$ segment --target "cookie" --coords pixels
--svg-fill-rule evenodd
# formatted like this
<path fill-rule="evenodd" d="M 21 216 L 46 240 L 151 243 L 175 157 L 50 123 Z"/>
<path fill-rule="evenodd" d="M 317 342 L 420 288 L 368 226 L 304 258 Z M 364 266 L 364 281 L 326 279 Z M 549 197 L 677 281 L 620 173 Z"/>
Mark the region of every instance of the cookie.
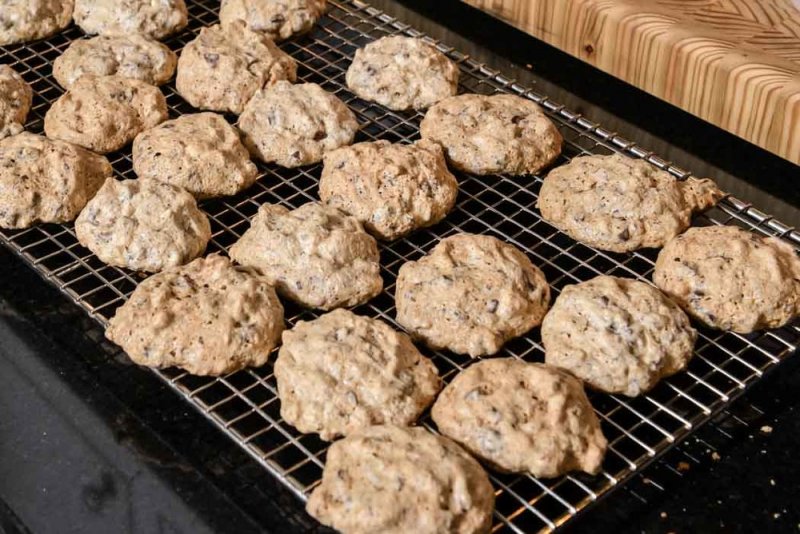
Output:
<path fill-rule="evenodd" d="M 75 221 L 75 230 L 78 240 L 105 263 L 138 271 L 153 272 L 184 264 L 202 254 L 211 236 L 210 224 L 205 214 L 199 210 L 194 197 L 183 189 L 149 179 L 143 179 L 119 181 L 109 178 L 95 196 L 91 199 Z"/>
<path fill-rule="evenodd" d="M 165 45 L 141 35 L 131 34 L 130 35 L 98 36 L 93 38 L 76 40 L 53 62 L 53 75 L 62 87 L 69 89 L 77 79 L 85 75 L 104 76 L 115 75 L 138 80 L 154 85 L 161 85 L 172 79 L 177 63 L 177 56 Z"/>
<path fill-rule="evenodd" d="M 99 153 L 107 153 L 121 149 L 133 140 L 138 133 L 153 127 L 167 119 L 168 113 L 165 97 L 158 88 L 141 81 L 115 76 L 98 77 L 87 75 L 82 77 L 50 107 L 45 116 L 44 129 L 48 137 L 70 142 Z"/>
<path fill-rule="evenodd" d="M 627 252 L 646 247 L 660 247 L 690 226 L 692 213 L 708 209 L 724 196 L 711 180 L 690 178 L 682 181 L 644 161 L 615 154 L 607 156 L 598 155 L 575 157 L 570 163 L 553 169 L 544 180 L 537 203 L 543 218 L 576 240 L 596 248 L 616 252 Z"/>
<path fill-rule="evenodd" d="M 23 132 L 0 141 L 0 228 L 25 228 L 37 223 L 62 223 L 72 221 L 107 178 L 112 175 L 112 168 L 106 158 L 69 143 L 49 139 L 39 135 Z"/>
<path fill-rule="evenodd" d="M 196 108 L 240 114 L 249 100 L 261 89 L 280 80 L 294 81 L 296 77 L 296 64 L 294 60 L 278 48 L 268 36 L 249 30 L 241 20 L 223 26 L 217 25 L 202 28 L 198 36 L 184 47 L 178 61 L 176 88 L 181 96 Z"/>
<path fill-rule="evenodd" d="M 440 143 L 443 147 L 449 163 L 455 168 L 478 175 L 500 174 L 517 175 L 534 174 L 551 164 L 561 152 L 562 138 L 558 130 L 537 104 L 525 98 L 507 94 L 491 95 L 466 94 L 448 98 L 433 106 L 426 114 L 420 125 L 421 138 Z"/>
<path fill-rule="evenodd" d="M 76 23 L 85 33 L 106 35 L 123 34 L 142 34 L 155 39 L 161 39 L 178 32 L 188 25 L 188 12 L 184 0 L 75 0 L 74 18 Z"/>
<path fill-rule="evenodd" d="M 72 20 L 74 0 L 3 0 L 0 4 L 0 46 L 13 44 L 47 38 L 66 28 Z"/>
<path fill-rule="evenodd" d="M 7 65 L 0 65 L 0 139 L 22 132 L 32 104 L 33 92 L 31 88 L 19 74 Z"/>
<path fill-rule="evenodd" d="M 265 364 L 272 349 L 278 344 L 283 328 L 283 309 L 274 290 L 267 280 L 250 269 L 233 265 L 228 258 L 214 254 L 204 258 L 199 258 L 186 265 L 169 268 L 146 279 L 138 285 L 130 297 L 109 322 L 105 337 L 122 347 L 134 363 L 155 368 L 177 366 L 192 374 L 218 376 L 247 367 L 257 367 Z"/>
<path fill-rule="evenodd" d="M 774 237 L 766 237 L 731 226 L 715 226 L 690 229 L 668 242 L 658 255 L 653 278 L 654 283 L 692 316 L 709 327 L 741 333 L 748 333 L 765 328 L 776 328 L 786 324 L 800 314 L 800 260 L 797 249 L 786 242 Z"/>
<path fill-rule="evenodd" d="M 393 110 L 424 109 L 440 101 L 457 93 L 459 70 L 455 64 L 433 46 L 420 39 L 401 36 L 387 36 L 370 43 L 356 51 L 354 59 L 346 73 L 346 82 L 351 91 L 364 100 L 372 101 Z"/>
<path fill-rule="evenodd" d="M 458 184 L 455 177 L 448 171 L 441 149 L 438 145 L 424 141 L 406 145 L 392 143 L 381 141 L 360 143 L 329 152 L 323 157 L 324 165 L 319 184 L 319 195 L 322 200 L 330 205 L 337 207 L 359 219 L 370 233 L 383 240 L 393 240 L 408 234 L 415 230 L 433 225 L 442 220 L 454 207 L 458 191 Z"/>
<path fill-rule="evenodd" d="M 611 276 L 598 276 L 588 281 L 565 287 L 544 319 L 541 328 L 542 342 L 545 348 L 545 362 L 569 371 L 594 389 L 609 393 L 619 393 L 633 397 L 649 390 L 662 378 L 672 375 L 685 368 L 692 355 L 697 333 L 690 325 L 688 317 L 679 307 L 656 288 L 639 281 Z"/>
<path fill-rule="evenodd" d="M 221 24 L 227 24 L 236 20 L 241 20 L 247 23 L 249 29 L 258 32 L 264 33 L 276 41 L 287 39 L 291 36 L 309 31 L 319 18 L 324 14 L 326 6 L 326 0 L 222 0 L 219 16 Z"/>
<path fill-rule="evenodd" d="M 550 290 L 543 274 L 521 250 L 494 237 L 462 233 L 441 240 L 427 255 L 416 261 L 409 261 L 400 268 L 397 280 L 396 295 L 397 320 L 412 336 L 435 350 L 444 349 L 474 357 L 494 354 L 510 339 L 520 336 L 541 323 L 549 305 Z"/>
<path fill-rule="evenodd" d="M 315 202 L 311 202 L 291 211 L 283 206 L 263 203 L 246 233 L 230 248 L 230 256 L 238 263 L 256 268 L 270 280 L 280 295 L 307 307 L 327 310 L 343 306 L 349 307 L 365 303 L 382 291 L 383 283 L 380 275 L 379 254 L 375 239 L 365 232 L 357 220 L 335 208 Z"/>
<path fill-rule="evenodd" d="M 598 420 L 579 380 L 567 372 L 544 364 L 530 363 L 513 358 L 497 358 L 477 362 L 461 372 L 445 387 L 432 408 L 432 417 L 441 433 L 457 442 L 474 455 L 500 471 L 531 474 L 537 477 L 552 478 L 574 470 L 595 474 L 600 471 L 607 445 Z"/>
<path fill-rule="evenodd" d="M 134 140 L 132 153 L 133 167 L 138 176 L 155 179 L 184 188 L 198 198 L 204 198 L 233 195 L 251 186 L 257 179 L 258 171 L 240 140 L 238 132 L 220 115 L 208 112 L 184 115 L 141 133 Z"/>
<path fill-rule="evenodd" d="M 290 168 L 320 162 L 324 153 L 352 143 L 358 126 L 355 116 L 342 101 L 316 84 L 308 83 L 294 85 L 286 81 L 278 81 L 274 85 L 261 90 L 249 101 L 239 119 L 238 126 L 243 134 L 243 141 L 253 155 L 266 163 L 276 163 L 281 166 Z"/>
<path fill-rule="evenodd" d="M 386 534 L 436 534 L 443 533 L 466 534 L 487 534 L 490 530 L 494 505 L 494 491 L 484 469 L 459 446 L 447 438 L 433 434 L 422 428 L 381 425 L 370 427 L 332 444 L 329 449 L 321 483 L 312 493 L 306 507 L 308 513 L 323 523 L 345 534 L 379 533 Z"/>
<path fill-rule="evenodd" d="M 319 434 L 321 439 L 329 441 L 373 425 L 388 424 L 403 426 L 411 425 L 433 401 L 441 385 L 435 365 L 418 351 L 407 335 L 396 331 L 382 321 L 358 315 L 340 308 L 309 322 L 300 321 L 290 330 L 285 331 L 274 370 L 281 406 L 281 417 L 301 432 Z"/>

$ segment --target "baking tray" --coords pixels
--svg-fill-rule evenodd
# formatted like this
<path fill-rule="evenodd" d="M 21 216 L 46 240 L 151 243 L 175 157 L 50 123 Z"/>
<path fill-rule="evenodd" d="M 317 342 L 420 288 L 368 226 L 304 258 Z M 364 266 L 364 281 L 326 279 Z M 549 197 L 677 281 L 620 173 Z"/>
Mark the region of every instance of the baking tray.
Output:
<path fill-rule="evenodd" d="M 636 398 L 589 393 L 610 444 L 601 475 L 574 474 L 545 481 L 526 475 L 491 475 L 497 495 L 494 531 L 525 532 L 556 529 L 623 484 L 643 468 L 720 411 L 748 387 L 796 351 L 800 340 L 798 321 L 784 328 L 745 336 L 701 329 L 694 358 L 686 371 L 665 380 L 650 393 Z M 419 112 L 394 112 L 355 97 L 344 85 L 344 75 L 356 49 L 377 38 L 397 34 L 426 38 L 459 65 L 461 72 L 460 92 L 484 93 L 511 92 L 539 102 L 559 128 L 566 141 L 559 165 L 578 155 L 619 153 L 643 159 L 681 179 L 691 175 L 647 150 L 436 40 L 357 0 L 330 0 L 330 10 L 311 33 L 280 44 L 299 63 L 299 80 L 317 83 L 342 98 L 356 114 L 361 125 L 357 141 L 381 139 L 404 143 L 418 138 Z M 393 298 L 397 270 L 404 262 L 419 258 L 443 237 L 461 231 L 493 235 L 519 246 L 544 271 L 556 297 L 562 287 L 604 273 L 649 280 L 657 250 L 645 250 L 623 255 L 599 251 L 577 243 L 542 220 L 534 208 L 542 177 L 475 176 L 459 172 L 460 191 L 456 208 L 441 224 L 380 247 L 384 293 L 355 311 L 395 324 Z M 281 420 L 271 362 L 262 368 L 245 370 L 218 378 L 195 377 L 174 369 L 154 372 L 303 500 L 320 480 L 327 445 L 313 435 L 301 435 Z M 71 225 L 44 225 L 17 231 L 0 231 L 2 242 L 103 325 L 144 276 L 105 265 L 78 243 Z M 213 236 L 208 252 L 226 251 L 248 227 L 260 204 L 277 201 L 293 208 L 316 198 L 320 164 L 291 170 L 259 164 L 259 183 L 238 196 L 200 203 L 212 222 Z M 46 108 L 63 93 L 51 75 L 52 63 L 82 31 L 73 26 L 57 36 L 31 44 L 0 47 L 0 63 L 9 64 L 31 84 L 36 94 L 27 129 L 41 134 Z M 731 224 L 783 239 L 799 249 L 800 234 L 745 202 L 728 196 L 715 208 L 695 219 L 694 225 Z M 217 22 L 218 1 L 189 0 L 190 21 L 187 30 L 165 42 L 177 52 L 203 27 Z M 544 355 L 537 330 L 509 343 L 501 354 L 541 362 Z M 431 354 L 446 382 L 471 362 L 468 358 L 447 353 Z M 133 178 L 130 147 L 108 156 L 119 178 Z M 195 111 L 169 85 L 163 87 L 172 117 Z M 285 317 L 289 326 L 318 314 L 287 304 Z M 421 424 L 431 426 L 427 415 Z"/>

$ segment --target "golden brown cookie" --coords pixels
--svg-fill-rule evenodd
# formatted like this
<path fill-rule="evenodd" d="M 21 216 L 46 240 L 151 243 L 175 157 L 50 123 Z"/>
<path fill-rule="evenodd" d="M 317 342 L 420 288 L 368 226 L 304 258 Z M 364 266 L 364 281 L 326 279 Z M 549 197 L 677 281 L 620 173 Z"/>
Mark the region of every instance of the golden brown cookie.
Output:
<path fill-rule="evenodd" d="M 40 222 L 49 223 L 62 223 L 72 221 L 101 186 L 106 179 L 112 175 L 112 167 L 106 158 L 72 144 L 24 132 L 0 141 L 0 228 L 24 228 Z"/>
<path fill-rule="evenodd" d="M 238 263 L 256 268 L 267 277 L 281 295 L 307 307 L 329 310 L 341 306 L 351 307 L 364 303 L 380 293 L 384 283 L 380 275 L 379 254 L 376 240 L 366 232 L 357 220 L 335 208 L 311 201 L 291 211 L 281 205 L 263 204 L 246 232 L 230 249 L 230 256 Z"/>
<path fill-rule="evenodd" d="M 338 309 L 311 321 L 300 321 L 290 330 L 285 331 L 274 371 L 281 403 L 281 418 L 304 433 L 318 433 L 323 440 L 331 440 L 376 424 L 411 425 L 432 402 L 441 386 L 436 366 L 418 351 L 407 335 L 393 329 L 384 322 Z"/>
<path fill-rule="evenodd" d="M 715 226 L 690 229 L 668 242 L 659 254 L 653 275 L 654 283 L 692 316 L 710 327 L 742 333 L 747 333 L 764 328 L 778 328 L 800 314 L 800 260 L 797 249 L 777 238 L 767 237 L 732 226 Z"/>
<path fill-rule="evenodd" d="M 273 348 L 278 344 L 283 328 L 283 308 L 267 279 L 248 268 L 233 265 L 228 258 L 214 254 L 204 258 L 199 258 L 186 265 L 169 268 L 148 278 L 139 284 L 130 297 L 109 322 L 105 336 L 123 348 L 131 359 L 141 365 L 158 368 L 177 366 L 192 374 L 218 376 L 247 367 L 257 367 L 265 364 Z"/>
<path fill-rule="evenodd" d="M 607 445 L 598 420 L 579 380 L 567 372 L 544 364 L 529 363 L 513 358 L 495 358 L 477 362 L 458 374 L 443 390 L 432 409 L 432 417 L 441 433 L 459 443 L 474 455 L 500 470 L 508 472 L 527 472 L 537 477 L 552 478 L 577 469 L 596 475 L 601 468 Z"/>
<path fill-rule="evenodd" d="M 549 287 L 542 272 L 534 266 L 522 251 L 493 237 L 462 233 L 443 239 L 425 257 L 403 264 L 398 274 L 396 292 L 397 321 L 414 337 L 434 349 L 444 349 L 474 357 L 494 354 L 510 339 L 521 335 L 540 324 L 548 308 L 550 296 Z"/>
<path fill-rule="evenodd" d="M 307 512 L 318 520 L 344 534 L 380 533 L 385 534 L 486 534 L 490 531 L 494 500 L 494 491 L 484 470 L 475 460 L 453 441 L 416 427 L 372 426 L 332 444 L 328 451 L 321 484 L 315 488 L 307 503 Z"/>
<path fill-rule="evenodd" d="M 176 88 L 179 94 L 195 108 L 240 114 L 249 100 L 261 89 L 280 80 L 294 81 L 296 77 L 296 62 L 280 49 L 266 35 L 249 30 L 241 20 L 224 25 L 216 25 L 202 28 L 197 37 L 183 48 L 178 62 Z"/>
<path fill-rule="evenodd" d="M 447 97 L 455 95 L 457 91 L 459 71 L 455 64 L 433 46 L 417 38 L 402 36 L 387 36 L 372 42 L 357 50 L 346 75 L 347 86 L 357 95 L 365 100 L 374 101 L 392 110 L 424 109 Z"/>
<path fill-rule="evenodd" d="M 87 75 L 76 81 L 48 110 L 45 117 L 44 128 L 48 137 L 70 142 L 99 153 L 106 153 L 119 150 L 132 141 L 140 132 L 153 127 L 167 119 L 168 113 L 165 97 L 158 88 L 144 82 L 117 76 L 98 77 Z"/>
<path fill-rule="evenodd" d="M 169 267 L 185 264 L 202 253 L 211 237 L 210 225 L 207 217 L 198 207 L 191 194 L 181 188 L 146 178 L 120 181 L 109 178 L 76 219 L 75 229 L 78 240 L 105 263 L 138 271 L 157 272 Z"/>
<path fill-rule="evenodd" d="M 441 149 L 438 145 L 422 140 L 412 144 L 394 144 L 382 141 L 360 143 L 328 152 L 324 157 L 324 164 L 319 187 L 319 194 L 322 201 L 352 215 L 362 222 L 367 230 L 380 239 L 391 240 L 404 236 L 415 230 L 435 224 L 443 219 L 454 207 L 458 190 L 457 180 L 448 170 Z"/>
<path fill-rule="evenodd" d="M 562 138 L 558 130 L 537 104 L 530 100 L 515 95 L 499 94 L 490 96 L 474 94 L 464 94 L 445 99 L 429 109 L 420 125 L 421 137 L 442 144 L 449 163 L 455 168 L 480 175 L 497 174 L 523 175 L 536 173 L 551 164 L 561 152 Z"/>
<path fill-rule="evenodd" d="M 593 388 L 601 391 L 636 396 L 651 389 L 661 378 L 672 375 L 684 368 L 692 356 L 697 333 L 690 325 L 688 317 L 679 307 L 656 288 L 636 280 L 611 276 L 598 276 L 586 282 L 565 286 L 543 321 L 541 331 L 546 363 L 568 370 Z"/>
<path fill-rule="evenodd" d="M 711 180 L 690 178 L 682 181 L 644 161 L 615 154 L 608 156 L 597 155 L 576 157 L 570 163 L 553 169 L 544 180 L 537 204 L 543 218 L 573 238 L 598 249 L 620 252 L 626 252 L 646 247 L 659 247 L 690 226 L 692 214 L 712 207 L 723 195 Z"/>

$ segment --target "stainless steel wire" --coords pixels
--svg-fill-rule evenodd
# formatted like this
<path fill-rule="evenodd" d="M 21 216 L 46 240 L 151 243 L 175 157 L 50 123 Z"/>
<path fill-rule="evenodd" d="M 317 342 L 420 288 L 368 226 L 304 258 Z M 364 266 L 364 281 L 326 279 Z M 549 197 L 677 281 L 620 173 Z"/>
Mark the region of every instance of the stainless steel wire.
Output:
<path fill-rule="evenodd" d="M 497 497 L 495 531 L 526 532 L 555 529 L 622 484 L 726 406 L 766 372 L 797 351 L 800 329 L 796 322 L 784 328 L 747 335 L 702 330 L 689 369 L 664 381 L 650 393 L 635 399 L 597 394 L 590 395 L 611 444 L 603 472 L 597 476 L 574 474 L 547 481 L 524 475 L 492 475 Z M 485 93 L 510 92 L 535 100 L 549 113 L 566 140 L 559 165 L 578 155 L 617 152 L 646 160 L 682 179 L 690 175 L 658 156 L 438 41 L 433 41 L 412 28 L 358 0 L 330 0 L 330 10 L 311 33 L 280 45 L 299 62 L 299 79 L 318 83 L 340 97 L 356 113 L 361 126 L 357 141 L 384 139 L 402 143 L 418 138 L 419 112 L 396 113 L 357 98 L 344 85 L 344 74 L 357 48 L 384 35 L 401 34 L 426 38 L 461 66 L 461 92 Z M 645 250 L 623 255 L 599 251 L 577 243 L 542 220 L 534 208 L 542 177 L 478 177 L 461 173 L 458 205 L 444 222 L 401 240 L 380 246 L 385 292 L 356 311 L 394 323 L 393 293 L 398 266 L 427 252 L 441 237 L 460 231 L 495 235 L 520 247 L 543 269 L 557 296 L 562 287 L 604 273 L 649 280 L 657 251 Z M 302 435 L 281 421 L 272 364 L 218 378 L 195 377 L 176 370 L 154 371 L 303 500 L 319 481 L 327 446 L 314 435 Z M 44 225 L 17 231 L 0 231 L 0 240 L 103 325 L 143 277 L 137 273 L 106 266 L 77 242 L 72 225 Z M 288 170 L 259 164 L 261 177 L 256 185 L 238 196 L 201 203 L 212 222 L 213 236 L 209 251 L 224 251 L 248 228 L 248 221 L 263 202 L 279 202 L 294 208 L 316 198 L 320 165 Z M 40 133 L 46 108 L 63 92 L 51 76 L 52 62 L 75 39 L 83 37 L 79 29 L 73 27 L 54 37 L 34 44 L 0 47 L 0 63 L 9 64 L 26 78 L 36 93 L 27 130 Z M 800 233 L 742 201 L 728 196 L 715 208 L 695 220 L 696 225 L 729 224 L 780 237 L 800 249 Z M 190 24 L 186 31 L 166 42 L 177 52 L 200 28 L 217 22 L 218 1 L 189 0 Z M 543 360 L 538 330 L 509 343 L 503 353 L 530 361 Z M 446 381 L 470 363 L 468 358 L 446 353 L 432 355 Z M 118 177 L 134 178 L 129 148 L 109 156 Z M 193 111 L 169 85 L 163 87 L 172 117 Z M 288 304 L 287 324 L 315 317 L 315 313 Z"/>

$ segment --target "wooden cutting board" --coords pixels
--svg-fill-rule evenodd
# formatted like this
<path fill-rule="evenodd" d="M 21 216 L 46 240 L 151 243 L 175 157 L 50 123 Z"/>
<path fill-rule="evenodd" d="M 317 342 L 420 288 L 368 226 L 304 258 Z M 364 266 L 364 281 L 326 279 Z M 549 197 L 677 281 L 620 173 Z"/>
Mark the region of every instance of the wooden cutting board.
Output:
<path fill-rule="evenodd" d="M 464 0 L 589 63 L 718 126 L 800 165 L 800 0 Z"/>

